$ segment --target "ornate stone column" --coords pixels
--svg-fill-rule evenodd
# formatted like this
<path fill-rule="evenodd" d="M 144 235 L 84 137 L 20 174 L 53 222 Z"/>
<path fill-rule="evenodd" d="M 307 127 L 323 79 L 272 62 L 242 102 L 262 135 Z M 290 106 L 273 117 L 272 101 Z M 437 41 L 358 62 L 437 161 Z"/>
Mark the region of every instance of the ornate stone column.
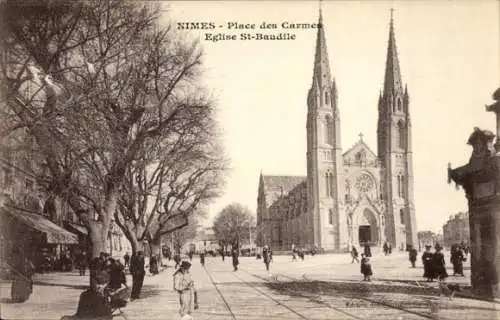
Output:
<path fill-rule="evenodd" d="M 448 182 L 453 181 L 464 189 L 468 201 L 469 211 L 471 258 L 471 281 L 473 289 L 478 293 L 489 298 L 499 297 L 500 259 L 500 115 L 500 88 L 493 96 L 496 102 L 486 107 L 487 111 L 495 112 L 497 120 L 497 131 L 495 136 L 491 131 L 474 128 L 474 132 L 469 136 L 468 144 L 474 148 L 468 163 L 461 167 L 452 169 L 450 164 L 448 170 Z M 495 148 L 493 148 L 493 141 L 496 136 Z"/>

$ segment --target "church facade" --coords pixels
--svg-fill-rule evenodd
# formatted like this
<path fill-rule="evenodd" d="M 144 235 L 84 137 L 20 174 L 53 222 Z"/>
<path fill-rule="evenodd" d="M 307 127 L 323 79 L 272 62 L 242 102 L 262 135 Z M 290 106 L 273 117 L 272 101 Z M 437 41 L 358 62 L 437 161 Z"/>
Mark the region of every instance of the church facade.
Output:
<path fill-rule="evenodd" d="M 307 176 L 277 176 L 260 174 L 257 203 L 257 241 L 259 245 L 268 245 L 274 250 L 290 250 L 293 245 L 304 248 L 318 248 L 328 251 L 345 251 L 367 243 L 372 246 L 381 246 L 385 242 L 390 243 L 393 248 L 404 248 L 408 245 L 417 245 L 417 235 L 413 191 L 413 173 L 411 137 L 411 125 L 408 90 L 402 83 L 396 46 L 393 20 L 391 16 L 383 89 L 378 96 L 377 154 L 373 152 L 362 138 L 344 153 L 341 144 L 341 118 L 337 97 L 337 89 L 331 73 L 321 12 L 320 13 L 315 53 L 312 84 L 307 97 Z"/>

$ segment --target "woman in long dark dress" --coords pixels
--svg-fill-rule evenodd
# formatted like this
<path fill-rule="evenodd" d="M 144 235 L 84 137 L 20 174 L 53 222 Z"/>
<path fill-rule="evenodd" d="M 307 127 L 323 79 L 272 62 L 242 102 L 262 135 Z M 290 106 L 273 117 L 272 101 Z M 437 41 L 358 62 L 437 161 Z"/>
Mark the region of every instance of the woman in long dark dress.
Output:
<path fill-rule="evenodd" d="M 463 269 L 463 263 L 465 260 L 464 254 L 460 246 L 456 245 L 452 246 L 450 262 L 452 263 L 453 267 L 453 274 L 454 276 L 458 274 L 459 275 L 464 276 Z"/>
<path fill-rule="evenodd" d="M 13 278 L 11 288 L 11 298 L 13 302 L 24 302 L 28 299 L 32 292 L 33 283 L 32 278 L 35 269 L 33 265 L 29 259 L 24 257 L 18 250 L 14 254 L 15 259 L 13 266 L 12 274 Z"/>
<path fill-rule="evenodd" d="M 371 277 L 373 274 L 373 272 L 369 257 L 368 257 L 364 254 L 362 254 L 361 265 L 360 270 L 361 268 L 361 273 L 362 273 L 364 277 L 364 281 L 371 281 Z"/>
<path fill-rule="evenodd" d="M 425 247 L 425 251 L 422 256 L 422 261 L 424 268 L 424 272 L 423 277 L 428 279 L 427 280 L 427 281 L 431 281 L 435 278 L 432 261 L 433 263 L 433 254 L 430 250 L 431 246 L 430 245 L 426 245 Z"/>
<path fill-rule="evenodd" d="M 444 255 L 442 252 L 442 250 L 441 246 L 437 245 L 436 245 L 435 250 L 436 248 L 436 251 L 433 256 L 433 267 L 435 274 L 435 275 L 439 280 L 440 281 L 444 281 L 448 276 L 446 269 Z"/>

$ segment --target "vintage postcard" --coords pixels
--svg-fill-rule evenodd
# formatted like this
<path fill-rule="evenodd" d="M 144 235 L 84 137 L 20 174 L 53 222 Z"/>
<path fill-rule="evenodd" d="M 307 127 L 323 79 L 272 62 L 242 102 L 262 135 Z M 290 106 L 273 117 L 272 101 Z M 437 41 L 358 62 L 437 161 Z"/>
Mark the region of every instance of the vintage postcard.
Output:
<path fill-rule="evenodd" d="M 498 1 L 242 1 L 0 0 L 0 94 L 0 319 L 242 319 L 497 319 L 499 315 L 500 237 L 500 6 Z"/>

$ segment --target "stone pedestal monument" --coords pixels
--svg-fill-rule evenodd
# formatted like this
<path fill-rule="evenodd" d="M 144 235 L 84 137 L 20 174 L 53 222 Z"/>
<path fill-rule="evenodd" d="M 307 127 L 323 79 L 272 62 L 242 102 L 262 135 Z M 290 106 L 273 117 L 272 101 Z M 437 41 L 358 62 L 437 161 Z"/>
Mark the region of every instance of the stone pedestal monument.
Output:
<path fill-rule="evenodd" d="M 468 201 L 469 209 L 470 237 L 471 263 L 471 281 L 474 292 L 490 298 L 499 298 L 500 258 L 500 88 L 493 95 L 495 103 L 486 107 L 487 111 L 495 112 L 497 121 L 497 131 L 495 136 L 491 131 L 475 128 L 467 143 L 472 146 L 473 150 L 469 162 L 463 166 L 453 169 L 449 164 L 448 173 L 448 182 L 453 181 L 464 189 Z M 492 144 L 496 136 L 496 143 Z"/>

